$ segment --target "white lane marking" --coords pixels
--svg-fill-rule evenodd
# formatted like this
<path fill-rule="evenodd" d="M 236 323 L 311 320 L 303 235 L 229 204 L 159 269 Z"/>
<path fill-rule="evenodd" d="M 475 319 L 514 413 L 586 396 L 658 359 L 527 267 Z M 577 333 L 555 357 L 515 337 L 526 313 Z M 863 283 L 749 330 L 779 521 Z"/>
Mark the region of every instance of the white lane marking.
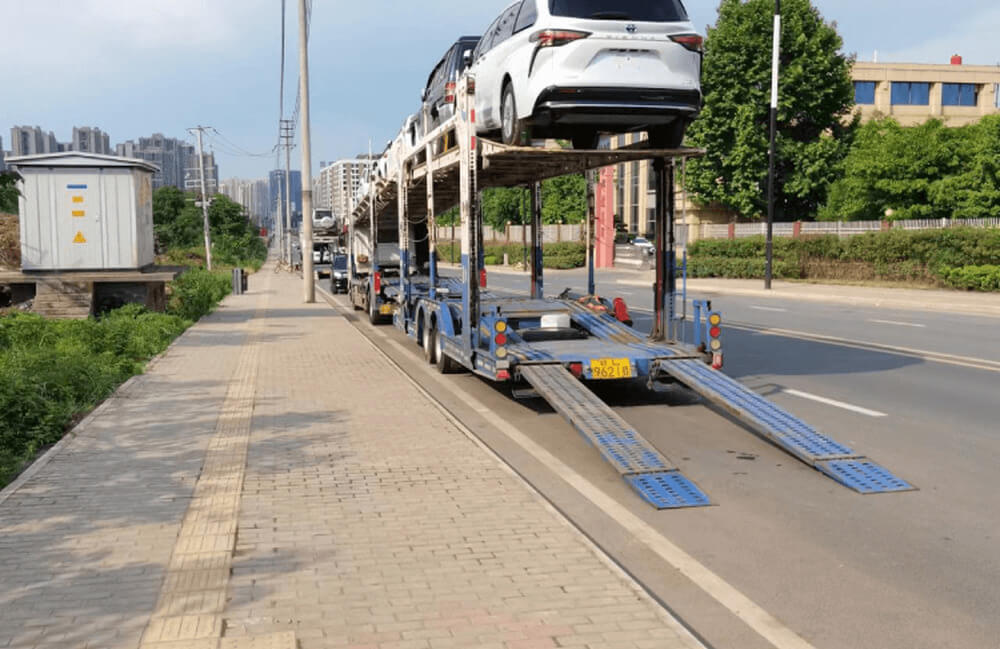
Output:
<path fill-rule="evenodd" d="M 769 307 L 761 306 L 751 306 L 752 309 L 764 311 L 777 312 L 787 312 L 788 310 L 784 308 Z"/>
<path fill-rule="evenodd" d="M 875 319 L 871 319 L 867 321 L 871 323 L 898 326 L 903 326 L 917 328 L 926 328 L 926 325 L 922 324 L 888 320 Z"/>
<path fill-rule="evenodd" d="M 836 407 L 872 417 L 886 417 L 888 414 L 839 401 L 813 394 L 787 388 L 783 388 L 782 392 L 790 395 Z"/>
<path fill-rule="evenodd" d="M 510 438 L 614 520 L 636 539 L 694 583 L 777 649 L 817 649 L 807 641 L 741 592 L 665 537 L 658 531 L 569 466 L 532 440 L 462 387 L 442 381 L 440 385 L 478 412 L 492 425 Z M 412 353 L 412 348 L 406 347 L 378 331 L 377 336 L 403 352 Z M 413 383 L 447 414 L 447 408 L 435 399 L 427 389 L 415 382 Z M 419 365 L 416 370 L 432 377 L 438 377 L 427 365 Z M 346 312 L 346 307 L 338 306 L 341 311 Z"/>

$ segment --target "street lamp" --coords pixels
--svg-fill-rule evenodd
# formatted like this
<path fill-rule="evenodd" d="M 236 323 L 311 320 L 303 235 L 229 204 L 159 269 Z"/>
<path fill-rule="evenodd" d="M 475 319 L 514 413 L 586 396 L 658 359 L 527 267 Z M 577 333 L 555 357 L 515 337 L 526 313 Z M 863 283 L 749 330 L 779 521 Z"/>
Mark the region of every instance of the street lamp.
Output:
<path fill-rule="evenodd" d="M 780 0 L 775 0 L 772 61 L 772 73 L 770 111 L 769 155 L 768 190 L 768 204 L 766 246 L 765 289 L 770 290 L 772 285 L 773 263 L 773 228 L 775 205 L 775 176 L 776 152 L 777 110 L 778 106 L 781 24 Z"/>

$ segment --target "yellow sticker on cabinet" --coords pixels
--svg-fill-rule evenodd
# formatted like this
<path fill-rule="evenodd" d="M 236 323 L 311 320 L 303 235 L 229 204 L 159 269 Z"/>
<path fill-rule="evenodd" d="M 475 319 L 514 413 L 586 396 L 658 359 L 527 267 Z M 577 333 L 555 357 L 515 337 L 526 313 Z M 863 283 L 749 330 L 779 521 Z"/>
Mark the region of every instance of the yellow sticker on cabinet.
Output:
<path fill-rule="evenodd" d="M 88 243 L 81 231 L 78 231 L 75 236 L 73 240 L 73 244 L 83 244 Z"/>
<path fill-rule="evenodd" d="M 85 211 L 83 210 L 76 210 L 72 211 L 72 216 L 75 217 L 84 217 L 85 215 Z"/>
<path fill-rule="evenodd" d="M 73 196 L 72 198 L 72 202 L 75 203 L 83 203 L 84 201 L 84 197 L 82 196 Z"/>

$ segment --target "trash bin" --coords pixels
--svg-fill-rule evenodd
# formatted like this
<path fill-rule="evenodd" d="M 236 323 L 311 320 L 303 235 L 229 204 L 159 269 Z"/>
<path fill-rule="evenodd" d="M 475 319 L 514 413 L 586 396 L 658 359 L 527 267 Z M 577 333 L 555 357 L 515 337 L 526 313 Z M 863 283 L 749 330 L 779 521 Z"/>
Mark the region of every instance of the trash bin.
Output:
<path fill-rule="evenodd" d="M 246 288 L 245 276 L 242 268 L 234 268 L 232 271 L 232 293 L 235 295 L 242 295 Z"/>

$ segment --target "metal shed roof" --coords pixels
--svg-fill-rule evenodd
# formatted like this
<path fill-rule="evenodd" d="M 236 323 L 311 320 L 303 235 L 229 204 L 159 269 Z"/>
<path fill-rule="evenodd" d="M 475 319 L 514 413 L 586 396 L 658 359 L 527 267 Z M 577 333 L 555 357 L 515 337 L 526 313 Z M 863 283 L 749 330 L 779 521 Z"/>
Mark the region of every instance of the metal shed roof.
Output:
<path fill-rule="evenodd" d="M 62 167 L 85 168 L 105 168 L 109 167 L 138 168 L 153 172 L 159 171 L 159 166 L 143 160 L 90 153 L 73 151 L 6 158 L 6 164 L 18 167 Z"/>

